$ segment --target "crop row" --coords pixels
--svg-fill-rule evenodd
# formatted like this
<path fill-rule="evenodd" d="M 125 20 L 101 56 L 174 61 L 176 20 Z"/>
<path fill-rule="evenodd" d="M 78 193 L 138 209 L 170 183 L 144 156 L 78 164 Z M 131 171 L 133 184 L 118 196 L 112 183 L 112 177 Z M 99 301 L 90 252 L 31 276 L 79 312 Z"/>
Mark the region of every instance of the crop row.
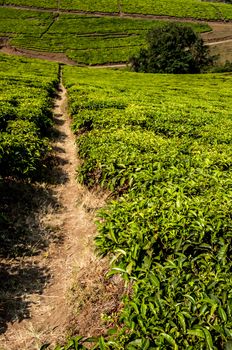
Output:
<path fill-rule="evenodd" d="M 110 274 L 121 273 L 127 282 L 133 282 L 133 293 L 125 298 L 123 311 L 119 314 L 119 323 L 112 332 L 117 332 L 108 339 L 99 339 L 98 349 L 212 349 L 229 349 L 232 341 L 232 299 L 231 256 L 232 224 L 231 220 L 232 180 L 231 146 L 232 140 L 231 98 L 230 91 L 232 80 L 230 75 L 209 75 L 183 76 L 140 74 L 124 72 L 91 71 L 65 67 L 64 78 L 69 94 L 70 111 L 73 117 L 73 129 L 78 135 L 79 152 L 84 162 L 78 171 L 80 180 L 88 186 L 101 186 L 110 190 L 115 198 L 99 213 L 97 246 L 101 255 L 110 255 L 113 261 Z"/>
<path fill-rule="evenodd" d="M 0 4 L 10 5 L 11 4 L 45 8 L 74 10 L 94 12 L 94 11 L 115 13 L 122 12 L 129 13 L 163 15 L 182 17 L 190 17 L 200 19 L 206 19 L 215 20 L 232 19 L 232 8 L 230 4 L 226 4 L 214 2 L 215 3 L 196 0 L 143 0 L 145 1 L 137 0 L 115 0 L 110 2 L 106 0 L 100 0 L 94 1 L 88 0 L 84 2 L 80 0 L 60 0 L 62 1 L 52 0 L 47 1 L 39 0 L 0 0 Z"/>
<path fill-rule="evenodd" d="M 150 28 L 164 25 L 165 21 L 140 20 L 121 18 L 97 17 L 61 14 L 58 18 L 55 14 L 42 13 L 29 11 L 23 11 L 12 9 L 1 9 L 0 18 L 0 35 L 4 36 L 11 37 L 10 43 L 14 46 L 42 51 L 62 52 L 67 54 L 71 58 L 79 63 L 92 64 L 111 62 L 126 62 L 130 56 L 138 52 L 140 48 L 145 42 L 145 37 L 147 32 Z M 210 31 L 209 25 L 200 24 L 190 24 L 198 32 Z"/>
<path fill-rule="evenodd" d="M 232 6 L 228 4 L 216 3 L 209 2 L 196 0 L 160 0 L 156 1 L 148 0 L 144 1 L 136 0 L 122 0 L 122 7 L 124 12 L 133 13 L 139 13 L 159 15 L 165 15 L 179 17 L 190 17 L 200 19 L 218 20 L 221 19 L 232 19 Z"/>
<path fill-rule="evenodd" d="M 1 64 L 0 73 L 1 82 L 0 89 L 0 176 L 8 176 L 29 177 L 36 174 L 41 162 L 49 148 L 48 140 L 46 137 L 48 127 L 51 126 L 51 115 L 52 99 L 57 81 L 57 65 L 23 59 L 13 58 L 1 55 L 0 60 Z"/>
<path fill-rule="evenodd" d="M 21 36 L 25 35 L 29 37 L 39 37 L 43 34 L 54 19 L 52 14 L 48 13 L 16 10 L 6 9 L 2 8 L 0 12 L 0 35 L 10 37 L 8 36 L 13 36 L 17 35 Z"/>

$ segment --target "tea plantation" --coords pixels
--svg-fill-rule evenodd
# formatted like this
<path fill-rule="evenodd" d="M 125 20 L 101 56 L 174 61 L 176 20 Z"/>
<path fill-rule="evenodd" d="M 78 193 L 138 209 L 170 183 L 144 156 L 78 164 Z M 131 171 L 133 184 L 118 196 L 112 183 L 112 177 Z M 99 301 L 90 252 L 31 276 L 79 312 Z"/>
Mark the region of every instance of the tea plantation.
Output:
<path fill-rule="evenodd" d="M 48 131 L 48 127 L 52 124 L 51 117 L 52 99 L 56 88 L 58 73 L 58 65 L 52 63 L 16 58 L 0 55 L 0 156 L 0 177 L 13 176 L 26 178 L 36 175 L 43 159 L 50 148 L 46 135 Z"/>
<path fill-rule="evenodd" d="M 111 191 L 114 198 L 99 214 L 98 226 L 99 232 L 96 242 L 100 254 L 112 256 L 112 268 L 109 275 L 120 273 L 133 289 L 124 300 L 124 307 L 119 316 L 118 323 L 105 339 L 101 337 L 95 349 L 216 349 L 230 349 L 232 345 L 232 274 L 231 250 L 232 228 L 231 222 L 232 184 L 232 115 L 231 110 L 232 98 L 230 92 L 232 81 L 231 75 L 158 75 L 86 69 L 64 67 L 64 81 L 69 93 L 70 112 L 73 118 L 73 129 L 79 136 L 77 140 L 80 156 L 85 161 L 79 169 L 79 179 L 89 187 L 101 186 Z M 76 345 L 70 348 L 86 349 L 81 340 L 76 340 Z"/>
<path fill-rule="evenodd" d="M 9 43 L 14 46 L 19 48 L 30 49 L 41 51 L 66 53 L 68 57 L 79 63 L 88 64 L 101 64 L 111 62 L 127 62 L 129 57 L 138 52 L 141 46 L 145 45 L 145 37 L 147 32 L 150 28 L 164 25 L 166 21 L 160 21 L 136 19 L 101 17 L 83 16 L 71 14 L 62 14 L 58 16 L 54 13 L 20 10 L 5 8 L 1 8 L 0 15 L 0 36 L 10 38 Z M 188 24 L 198 32 L 205 32 L 211 30 L 207 24 Z"/>
<path fill-rule="evenodd" d="M 113 13 L 117 13 L 121 12 L 133 14 L 134 13 L 141 14 L 165 15 L 179 17 L 190 17 L 199 19 L 216 20 L 224 20 L 232 19 L 232 7 L 230 4 L 226 4 L 219 2 L 208 2 L 197 0 L 155 0 L 157 1 L 149 0 L 116 0 L 112 1 L 100 0 L 94 1 L 88 0 L 84 1 L 78 0 L 50 0 L 46 1 L 42 0 L 0 0 L 0 5 L 15 5 L 36 7 L 65 10 L 73 10 L 94 12 L 95 11 Z"/>
<path fill-rule="evenodd" d="M 232 344 L 232 114 L 232 73 L 192 75 L 139 74 L 126 71 L 83 68 L 8 56 L 0 54 L 0 186 L 9 179 L 17 183 L 36 180 L 51 147 L 48 137 L 52 121 L 52 110 L 59 83 L 63 83 L 67 90 L 69 111 L 81 161 L 77 170 L 79 182 L 93 191 L 100 188 L 109 193 L 111 199 L 97 214 L 97 233 L 95 244 L 99 255 L 109 257 L 111 261 L 108 278 L 120 273 L 124 281 L 126 292 L 120 305 L 112 315 L 107 315 L 106 330 L 101 337 L 89 338 L 84 333 L 63 346 L 57 346 L 55 350 L 93 349 L 106 350 L 232 350 Z M 80 65 L 93 65 L 109 63 L 124 63 L 144 45 L 148 29 L 164 26 L 165 19 L 132 18 L 137 14 L 226 21 L 232 20 L 232 5 L 198 0 L 93 0 L 0 0 L 0 38 L 14 48 L 54 53 L 63 53 Z M 199 33 L 210 31 L 210 25 L 202 23 L 187 23 Z M 52 345 L 44 344 L 41 350 L 50 349 Z"/>

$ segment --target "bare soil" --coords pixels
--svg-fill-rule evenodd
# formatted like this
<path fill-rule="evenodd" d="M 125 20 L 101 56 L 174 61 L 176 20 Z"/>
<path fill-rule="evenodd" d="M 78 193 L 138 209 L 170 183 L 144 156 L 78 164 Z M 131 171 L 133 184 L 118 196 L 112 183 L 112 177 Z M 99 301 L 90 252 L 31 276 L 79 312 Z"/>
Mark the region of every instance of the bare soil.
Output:
<path fill-rule="evenodd" d="M 101 327 L 101 310 L 114 310 L 116 303 L 115 287 L 118 293 L 119 288 L 116 282 L 110 287 L 112 299 L 109 295 L 108 281 L 97 295 L 98 300 L 93 298 L 95 313 L 93 322 L 91 311 L 93 305 L 90 297 L 83 298 L 83 293 L 79 293 L 76 297 L 74 291 L 83 289 L 83 283 L 87 284 L 85 276 L 88 276 L 88 290 L 93 294 L 97 274 L 95 272 L 100 271 L 101 277 L 104 281 L 104 273 L 107 269 L 107 262 L 97 259 L 94 254 L 93 241 L 96 231 L 94 220 L 96 210 L 104 205 L 107 194 L 100 191 L 91 192 L 76 182 L 76 169 L 79 164 L 75 142 L 75 137 L 71 131 L 69 118 L 67 114 L 67 100 L 65 88 L 60 84 L 58 95 L 55 101 L 54 114 L 55 127 L 53 132 L 54 136 L 53 150 L 48 175 L 51 184 L 24 184 L 21 189 L 19 184 L 6 183 L 3 187 L 7 204 L 15 218 L 12 227 L 23 229 L 23 237 L 27 238 L 22 242 L 18 241 L 12 254 L 5 250 L 5 255 L 0 250 L 0 276 L 1 280 L 0 291 L 0 350 L 38 350 L 42 344 L 47 342 L 54 344 L 62 341 L 70 330 L 70 324 L 77 330 L 87 330 L 97 333 Z M 89 312 L 87 315 L 78 317 L 77 311 L 87 303 Z M 12 194 L 18 198 L 10 199 Z M 70 321 L 75 319 L 75 325 Z M 10 247 L 13 242 L 8 242 Z"/>
<path fill-rule="evenodd" d="M 232 42 L 232 38 L 230 39 L 226 39 L 218 41 L 206 43 L 207 46 L 215 46 L 221 44 L 227 44 Z"/>

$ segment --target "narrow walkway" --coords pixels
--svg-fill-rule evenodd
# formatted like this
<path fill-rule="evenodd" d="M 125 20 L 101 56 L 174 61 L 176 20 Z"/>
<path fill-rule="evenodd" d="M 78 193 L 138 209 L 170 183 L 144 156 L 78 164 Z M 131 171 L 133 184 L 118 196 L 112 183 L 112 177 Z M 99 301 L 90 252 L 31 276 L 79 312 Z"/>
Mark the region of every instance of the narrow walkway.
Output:
<path fill-rule="evenodd" d="M 55 125 L 54 132 L 55 138 L 53 146 L 55 160 L 57 164 L 57 175 L 51 171 L 51 176 L 54 176 L 54 184 L 49 185 L 49 190 L 52 192 L 58 206 L 40 217 L 41 225 L 51 230 L 59 232 L 59 240 L 50 244 L 47 250 L 36 257 L 31 257 L 33 263 L 47 269 L 47 282 L 44 290 L 39 293 L 32 292 L 24 295 L 30 310 L 29 315 L 20 322 L 16 321 L 7 324 L 7 329 L 0 337 L 0 350 L 38 350 L 44 342 L 55 343 L 62 340 L 65 335 L 72 311 L 69 304 L 69 292 L 76 278 L 76 273 L 82 268 L 95 260 L 93 249 L 93 238 L 95 234 L 94 215 L 96 210 L 104 204 L 104 196 L 94 194 L 77 183 L 76 176 L 76 169 L 79 163 L 76 150 L 75 138 L 70 128 L 70 121 L 67 114 L 67 100 L 66 91 L 61 82 L 59 88 L 58 95 L 55 101 L 54 114 Z M 33 286 L 36 282 L 36 276 L 32 276 L 30 282 Z"/>

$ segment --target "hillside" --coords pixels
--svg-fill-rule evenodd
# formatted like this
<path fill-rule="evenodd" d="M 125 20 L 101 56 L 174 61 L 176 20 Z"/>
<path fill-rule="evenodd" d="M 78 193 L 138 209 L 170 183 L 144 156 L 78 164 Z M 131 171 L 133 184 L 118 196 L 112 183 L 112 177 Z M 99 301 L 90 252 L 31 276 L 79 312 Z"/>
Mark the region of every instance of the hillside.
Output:
<path fill-rule="evenodd" d="M 111 62 L 127 62 L 129 57 L 138 51 L 141 46 L 145 44 L 145 37 L 149 28 L 165 25 L 166 21 L 161 21 L 149 19 L 132 19 L 126 18 L 87 16 L 75 14 L 58 14 L 51 12 L 40 12 L 11 9 L 2 8 L 0 14 L 0 36 L 9 38 L 9 44 L 14 47 L 33 50 L 57 53 L 64 53 L 75 62 L 82 64 L 101 64 Z M 210 27 L 207 24 L 189 23 L 197 32 L 202 32 L 209 31 Z"/>
<path fill-rule="evenodd" d="M 199 33 L 213 54 L 220 54 L 219 62 L 232 61 L 232 5 L 219 1 L 181 0 L 95 0 L 0 0 L 0 281 L 0 350 L 202 350 L 232 350 L 232 215 L 232 117 L 231 72 L 184 75 L 136 73 L 129 71 L 128 58 L 138 52 L 145 44 L 146 35 L 151 28 L 159 28 L 172 21 L 189 26 Z"/>
<path fill-rule="evenodd" d="M 193 19 L 186 18 L 180 14 L 171 11 L 157 12 L 158 15 L 146 15 L 146 9 L 141 8 L 142 14 L 124 13 L 111 12 L 110 8 L 104 7 L 104 12 L 97 12 L 90 6 L 91 13 L 86 13 L 82 7 L 77 11 L 71 9 L 74 4 L 68 9 L 59 10 L 41 9 L 45 4 L 40 2 L 40 11 L 29 2 L 25 2 L 25 8 L 20 7 L 16 8 L 12 5 L 0 8 L 0 47 L 2 52 L 14 54 L 21 54 L 30 57 L 46 58 L 52 60 L 69 64 L 95 65 L 104 64 L 126 63 L 129 57 L 137 53 L 145 43 L 145 35 L 150 28 L 164 25 L 168 19 L 186 23 L 200 33 L 209 33 L 202 36 L 214 54 L 221 53 L 221 63 L 231 59 L 232 45 L 232 24 L 223 22 L 210 22 L 206 23 Z M 197 8 L 192 3 L 193 14 L 197 14 Z M 210 18 L 210 16 L 202 16 L 201 18 Z M 211 19 L 218 19 L 215 15 Z M 212 5 L 205 3 L 208 7 Z M 187 17 L 198 17 L 193 15 Z"/>

